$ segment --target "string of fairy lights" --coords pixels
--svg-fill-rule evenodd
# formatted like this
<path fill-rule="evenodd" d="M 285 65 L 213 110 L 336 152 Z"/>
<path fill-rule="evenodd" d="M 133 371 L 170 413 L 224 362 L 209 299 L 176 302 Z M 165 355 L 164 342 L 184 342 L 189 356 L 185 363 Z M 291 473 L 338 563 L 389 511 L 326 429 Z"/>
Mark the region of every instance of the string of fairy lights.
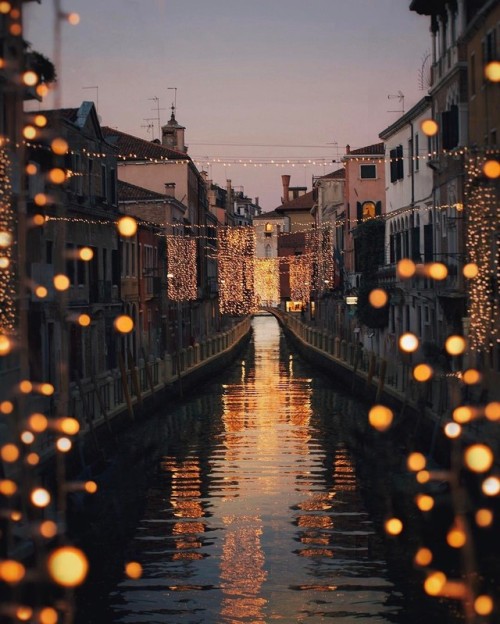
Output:
<path fill-rule="evenodd" d="M 66 397 L 60 397 L 55 414 L 32 410 L 31 397 L 52 397 L 56 391 L 52 383 L 19 377 L 0 404 L 0 416 L 9 426 L 9 437 L 0 447 L 3 472 L 0 478 L 1 524 L 0 580 L 3 599 L 0 616 L 10 621 L 32 621 L 41 624 L 71 624 L 74 614 L 73 589 L 85 581 L 89 565 L 85 552 L 69 543 L 66 533 L 66 497 L 69 492 L 95 493 L 97 486 L 94 481 L 72 482 L 65 477 L 65 459 L 80 431 L 80 423 L 71 412 Z M 154 233 L 167 239 L 167 297 L 173 301 L 194 301 L 197 297 L 197 252 L 210 252 L 217 261 L 220 312 L 230 315 L 250 315 L 261 303 L 280 300 L 280 276 L 288 275 L 292 300 L 308 303 L 313 290 L 320 291 L 334 285 L 333 228 L 356 224 L 358 219 L 343 218 L 319 231 L 304 227 L 305 249 L 303 255 L 274 258 L 255 258 L 256 234 L 253 227 L 216 227 L 217 249 L 198 245 L 215 228 L 193 224 L 188 234 L 168 235 L 167 228 L 179 228 L 178 223 L 138 222 L 156 229 Z M 421 452 L 411 452 L 406 465 L 421 487 L 434 480 L 449 484 L 453 518 L 446 536 L 447 547 L 462 551 L 462 577 L 452 578 L 434 566 L 435 552 L 424 542 L 415 553 L 415 565 L 425 573 L 424 588 L 429 595 L 461 600 L 468 622 L 497 613 L 493 587 L 479 574 L 472 536 L 474 530 L 488 529 L 498 524 L 493 503 L 500 493 L 500 480 L 492 441 L 469 442 L 466 435 L 477 422 L 493 426 L 500 422 L 500 402 L 486 399 L 470 405 L 457 398 L 450 414 L 446 415 L 443 431 L 454 446 L 453 462 L 449 469 L 434 472 Z M 485 374 L 478 368 L 462 366 L 469 353 L 489 353 L 500 341 L 498 282 L 499 269 L 498 238 L 499 208 L 497 192 L 493 182 L 500 174 L 483 179 L 488 162 L 498 162 L 498 152 L 488 149 L 476 150 L 462 149 L 402 157 L 412 161 L 434 157 L 463 157 L 467 174 L 464 204 L 403 208 L 376 218 L 387 219 L 419 211 L 456 209 L 465 213 L 467 262 L 463 271 L 468 287 L 470 329 L 468 336 L 449 335 L 443 348 L 459 369 L 448 376 L 467 389 L 479 387 Z M 68 154 L 99 159 L 110 155 L 90 150 L 70 150 L 61 137 L 49 135 L 41 118 L 34 124 L 26 123 L 23 140 L 2 138 L 0 151 L 0 357 L 15 354 L 19 344 L 29 348 L 20 324 L 18 291 L 32 288 L 42 300 L 49 286 L 55 289 L 63 323 L 74 322 L 65 301 L 70 279 L 61 271 L 54 276 L 52 284 L 18 284 L 18 241 L 26 236 L 23 223 L 15 218 L 22 201 L 13 190 L 13 171 L 18 155 L 25 156 L 25 150 L 46 150 L 54 155 L 51 183 L 62 189 L 64 182 L 82 173 L 62 167 L 61 158 Z M 115 227 L 123 238 L 136 235 L 138 220 L 122 216 L 116 221 L 68 216 L 56 192 L 54 199 L 41 194 L 35 204 L 41 208 L 54 206 L 55 214 L 35 215 L 29 227 L 41 227 L 52 220 L 58 226 L 57 267 L 64 267 L 64 225 L 70 223 Z M 137 160 L 183 166 L 190 162 L 201 166 L 286 167 L 332 164 L 329 159 L 229 158 L 191 159 L 150 158 L 131 153 L 115 155 L 118 161 Z M 404 280 L 420 274 L 439 281 L 446 277 L 442 264 L 417 265 L 407 258 L 398 264 L 398 278 Z M 0 15 L 5 17 L 9 36 L 18 43 L 22 33 L 22 1 L 0 1 Z M 55 488 L 42 484 L 38 469 L 43 444 L 50 445 L 58 460 Z M 369 424 L 383 434 L 396 420 L 392 409 L 379 403 L 369 410 Z M 413 383 L 426 384 L 439 374 L 429 363 L 421 362 L 412 367 Z M 41 96 L 46 89 L 19 67 L 11 88 L 20 91 L 32 83 Z M 399 336 L 398 347 L 402 353 L 417 353 L 422 344 L 417 336 L 407 332 Z M 13 535 L 22 535 L 26 544 L 34 544 L 32 560 L 12 549 Z M 424 515 L 436 504 L 434 496 L 422 490 L 414 501 Z M 113 324 L 118 335 L 135 329 L 132 318 L 120 314 Z M 389 294 L 381 288 L 370 293 L 370 304 L 377 309 L 388 304 Z M 405 529 L 402 521 L 394 516 L 386 519 L 385 531 L 396 537 Z M 58 22 L 79 23 L 76 14 L 62 12 L 59 0 L 55 0 Z M 478 478 L 470 497 L 460 477 L 465 470 Z M 358 162 L 393 162 L 389 158 L 350 154 L 349 159 Z M 125 572 L 134 579 L 141 575 L 140 564 L 130 561 Z M 63 357 L 58 371 L 68 385 L 67 363 Z M 92 249 L 85 247 L 79 251 L 82 261 L 92 260 Z M 34 141 L 40 136 L 53 139 L 50 146 Z M 77 320 L 83 327 L 91 321 L 84 313 Z M 27 176 L 37 173 L 26 169 Z"/>

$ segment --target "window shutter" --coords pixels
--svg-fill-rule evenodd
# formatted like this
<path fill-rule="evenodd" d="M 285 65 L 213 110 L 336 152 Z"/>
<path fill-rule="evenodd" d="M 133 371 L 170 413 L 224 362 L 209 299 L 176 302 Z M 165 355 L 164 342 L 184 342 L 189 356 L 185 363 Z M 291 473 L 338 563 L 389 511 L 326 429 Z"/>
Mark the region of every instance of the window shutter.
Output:
<path fill-rule="evenodd" d="M 442 148 L 446 150 L 452 149 L 458 145 L 459 124 L 458 123 L 458 105 L 453 105 L 449 111 L 443 112 L 441 117 L 442 129 Z"/>
<path fill-rule="evenodd" d="M 424 225 L 424 262 L 433 262 L 433 228 L 432 224 Z"/>
<path fill-rule="evenodd" d="M 396 182 L 397 180 L 397 151 L 396 149 L 392 149 L 391 151 L 390 149 L 390 174 L 391 182 Z"/>
<path fill-rule="evenodd" d="M 397 158 L 398 156 L 397 165 L 397 179 L 403 179 L 404 175 L 404 169 L 403 152 L 403 148 L 401 144 L 397 149 Z"/>
<path fill-rule="evenodd" d="M 420 261 L 421 258 L 420 253 L 420 227 L 414 227 L 411 231 L 411 259 L 415 261 Z"/>
<path fill-rule="evenodd" d="M 381 216 L 382 212 L 382 203 L 381 201 L 377 201 L 376 204 L 375 215 L 377 216 Z"/>
<path fill-rule="evenodd" d="M 390 238 L 390 255 L 389 259 L 390 263 L 391 264 L 395 263 L 395 235 L 391 233 Z"/>
<path fill-rule="evenodd" d="M 357 222 L 360 223 L 362 222 L 363 213 L 362 212 L 362 206 L 361 202 L 357 202 Z"/>

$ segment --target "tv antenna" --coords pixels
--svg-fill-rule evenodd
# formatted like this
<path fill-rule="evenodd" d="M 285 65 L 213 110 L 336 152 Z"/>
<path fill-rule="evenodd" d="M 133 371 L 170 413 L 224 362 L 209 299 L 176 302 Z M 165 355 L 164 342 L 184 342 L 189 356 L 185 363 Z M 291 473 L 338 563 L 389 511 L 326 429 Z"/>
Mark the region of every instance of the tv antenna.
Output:
<path fill-rule="evenodd" d="M 157 116 L 158 117 L 154 118 L 157 122 L 158 126 L 158 133 L 160 141 L 161 139 L 161 123 L 160 112 L 161 110 L 165 110 L 164 108 L 160 108 L 160 102 L 159 97 L 155 96 L 147 99 L 156 103 L 156 108 L 150 109 L 157 112 Z"/>
<path fill-rule="evenodd" d="M 426 90 L 430 88 L 432 83 L 431 80 L 431 69 L 429 65 L 429 61 L 431 56 L 429 51 L 426 51 L 423 56 L 421 66 L 418 72 L 418 85 L 420 91 Z"/>
<path fill-rule="evenodd" d="M 151 122 L 156 121 L 156 118 L 144 118 L 144 120 L 148 123 L 141 125 L 141 128 L 146 128 L 147 133 L 151 132 L 152 138 L 154 141 L 154 124 Z"/>
<path fill-rule="evenodd" d="M 389 112 L 394 112 L 404 114 L 404 99 L 405 97 L 403 93 L 399 90 L 398 90 L 397 94 L 389 95 L 388 94 L 388 99 L 397 99 L 401 105 L 401 110 L 396 110 L 386 111 Z"/>

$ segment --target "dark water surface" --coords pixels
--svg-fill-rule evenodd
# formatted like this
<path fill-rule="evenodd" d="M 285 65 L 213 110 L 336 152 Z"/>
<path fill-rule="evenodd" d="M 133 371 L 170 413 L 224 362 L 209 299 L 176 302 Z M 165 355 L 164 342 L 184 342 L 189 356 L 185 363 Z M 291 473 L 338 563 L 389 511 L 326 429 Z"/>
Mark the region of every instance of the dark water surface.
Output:
<path fill-rule="evenodd" d="M 101 490 L 108 509 L 100 509 L 107 529 L 94 528 L 93 576 L 80 605 L 80 622 L 205 624 L 291 622 L 372 623 L 409 622 L 408 599 L 392 581 L 385 559 L 384 540 L 370 519 L 344 434 L 346 410 L 366 410 L 319 378 L 290 351 L 274 317 L 255 317 L 254 338 L 241 358 L 215 382 L 202 387 L 182 404 L 155 417 L 134 443 L 149 445 L 146 453 L 136 459 L 124 451 L 104 478 Z M 140 561 L 144 570 L 141 579 L 128 579 L 123 572 L 123 561 Z"/>

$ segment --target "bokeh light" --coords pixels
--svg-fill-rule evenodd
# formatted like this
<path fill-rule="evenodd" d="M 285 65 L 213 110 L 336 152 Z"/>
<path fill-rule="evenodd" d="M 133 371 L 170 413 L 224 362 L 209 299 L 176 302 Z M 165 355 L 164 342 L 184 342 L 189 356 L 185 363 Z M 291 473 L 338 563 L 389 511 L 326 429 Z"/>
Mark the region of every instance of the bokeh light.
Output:
<path fill-rule="evenodd" d="M 484 69 L 485 77 L 491 82 L 500 82 L 500 61 L 492 61 L 487 63 Z"/>
<path fill-rule="evenodd" d="M 432 136 L 436 135 L 439 129 L 439 127 L 436 121 L 432 119 L 426 119 L 421 122 L 421 126 L 420 126 L 423 133 L 427 136 Z"/>
<path fill-rule="evenodd" d="M 141 578 L 143 570 L 141 564 L 135 561 L 131 561 L 126 564 L 125 568 L 125 572 L 128 577 L 132 579 L 137 579 Z"/>
<path fill-rule="evenodd" d="M 423 547 L 416 552 L 414 559 L 415 563 L 420 566 L 429 566 L 433 559 L 433 555 L 430 549 Z"/>
<path fill-rule="evenodd" d="M 403 523 L 399 518 L 393 517 L 387 520 L 384 524 L 385 530 L 389 535 L 398 535 L 402 532 L 403 528 Z"/>
<path fill-rule="evenodd" d="M 131 317 L 126 315 L 121 315 L 116 318 L 114 322 L 114 326 L 117 331 L 121 333 L 128 333 L 132 331 L 134 327 L 134 323 Z"/>
<path fill-rule="evenodd" d="M 497 179 L 500 175 L 500 163 L 495 160 L 487 160 L 483 166 L 483 172 L 485 176 L 491 179 Z"/>
<path fill-rule="evenodd" d="M 385 406 L 381 405 L 375 405 L 370 409 L 369 414 L 369 421 L 370 425 L 379 431 L 384 431 L 388 429 L 391 425 L 393 420 L 393 413 L 391 409 Z"/>
<path fill-rule="evenodd" d="M 44 488 L 39 487 L 33 490 L 30 496 L 30 498 L 34 506 L 42 508 L 47 506 L 50 504 L 51 498 L 50 493 Z"/>
<path fill-rule="evenodd" d="M 424 583 L 424 589 L 426 593 L 432 596 L 439 595 L 446 583 L 447 579 L 446 575 L 440 571 L 435 571 L 429 575 L 426 579 Z"/>
<path fill-rule="evenodd" d="M 445 425 L 444 430 L 446 436 L 451 439 L 454 439 L 459 438 L 462 432 L 462 428 L 461 425 L 455 422 L 450 422 Z"/>
<path fill-rule="evenodd" d="M 422 453 L 418 452 L 412 452 L 407 459 L 407 466 L 410 471 L 417 472 L 423 470 L 426 466 L 426 458 Z"/>
<path fill-rule="evenodd" d="M 418 364 L 413 370 L 413 376 L 416 381 L 423 382 L 429 381 L 432 377 L 433 373 L 433 370 L 431 366 L 427 364 Z"/>
<path fill-rule="evenodd" d="M 118 230 L 121 235 L 125 237 L 129 237 L 134 236 L 137 230 L 137 224 L 136 220 L 129 216 L 124 216 L 119 219 L 117 223 Z"/>
<path fill-rule="evenodd" d="M 417 350 L 419 345 L 419 341 L 416 335 L 410 332 L 406 332 L 400 336 L 399 341 L 399 348 L 404 352 L 411 353 Z"/>
<path fill-rule="evenodd" d="M 475 516 L 476 525 L 482 528 L 486 528 L 492 525 L 494 517 L 492 510 L 485 508 L 481 508 L 476 511 Z"/>
<path fill-rule="evenodd" d="M 491 476 L 484 480 L 482 484 L 481 488 L 483 492 L 486 496 L 498 496 L 500 492 L 500 479 L 495 476 Z"/>
<path fill-rule="evenodd" d="M 480 595 L 475 599 L 474 604 L 474 609 L 477 614 L 482 616 L 486 616 L 492 613 L 494 605 L 493 600 L 489 595 Z"/>
<path fill-rule="evenodd" d="M 424 512 L 429 511 L 434 507 L 435 502 L 433 498 L 429 495 L 423 494 L 418 494 L 415 501 L 419 509 Z"/>
<path fill-rule="evenodd" d="M 48 570 L 50 575 L 55 582 L 65 587 L 75 587 L 81 584 L 85 580 L 88 570 L 88 562 L 86 556 L 80 549 L 74 547 L 64 546 L 52 552 L 48 560 Z"/>
<path fill-rule="evenodd" d="M 466 341 L 464 337 L 459 335 L 451 335 L 446 339 L 445 344 L 445 348 L 447 352 L 451 355 L 461 355 L 465 351 L 466 347 Z"/>
<path fill-rule="evenodd" d="M 401 260 L 397 263 L 397 273 L 400 278 L 405 279 L 411 278 L 415 275 L 416 271 L 416 264 L 411 260 L 406 258 Z"/>
<path fill-rule="evenodd" d="M 382 289 L 375 289 L 370 292 L 369 297 L 369 302 L 372 307 L 377 308 L 382 308 L 387 304 L 388 300 L 388 295 L 386 291 Z"/>
<path fill-rule="evenodd" d="M 473 444 L 467 448 L 464 454 L 465 465 L 473 472 L 482 473 L 487 471 L 490 469 L 494 459 L 492 450 L 487 446 L 483 444 Z"/>

